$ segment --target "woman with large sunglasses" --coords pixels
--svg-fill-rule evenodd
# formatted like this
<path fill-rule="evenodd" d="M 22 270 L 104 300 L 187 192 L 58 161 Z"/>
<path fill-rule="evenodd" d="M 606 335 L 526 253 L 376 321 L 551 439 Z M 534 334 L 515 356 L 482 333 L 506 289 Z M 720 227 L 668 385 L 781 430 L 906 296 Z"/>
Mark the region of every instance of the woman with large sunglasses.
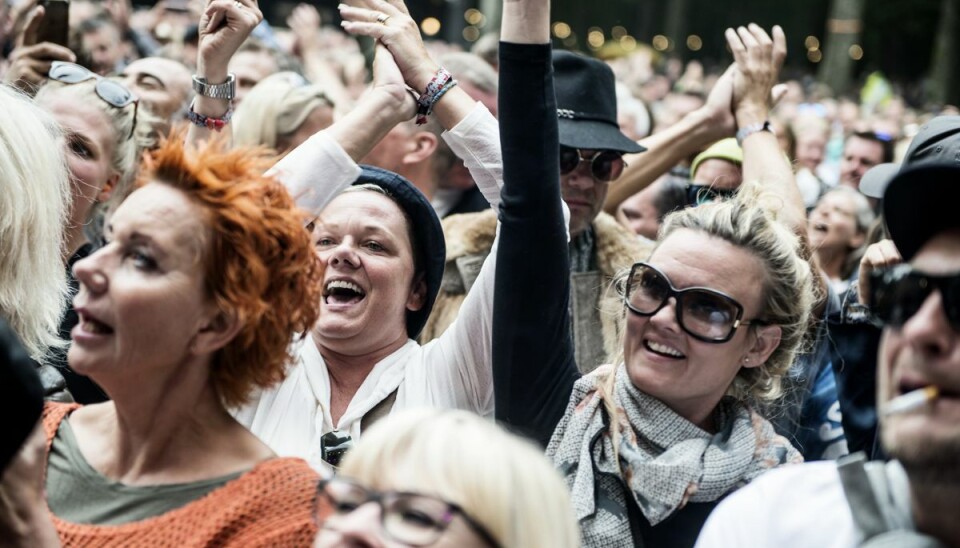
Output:
<path fill-rule="evenodd" d="M 77 283 L 70 273 L 72 265 L 94 251 L 106 205 L 111 196 L 122 196 L 135 177 L 140 154 L 146 145 L 150 144 L 144 124 L 145 112 L 139 108 L 137 97 L 120 83 L 100 77 L 81 66 L 72 63 L 56 61 L 51 64 L 47 82 L 36 95 L 36 104 L 53 116 L 64 131 L 64 143 L 73 201 L 64 231 L 66 240 L 65 251 L 71 291 L 76 293 Z M 94 403 L 106 399 L 104 392 L 88 378 L 76 374 L 67 366 L 65 350 L 52 353 L 52 360 L 63 372 L 73 398 L 80 403 Z M 77 315 L 70 306 L 61 324 L 61 337 L 68 340 L 70 331 L 77 322 Z"/>
<path fill-rule="evenodd" d="M 622 359 L 579 379 L 570 346 L 563 219 L 541 202 L 511 197 L 509 179 L 505 187 L 498 266 L 529 264 L 497 279 L 494 331 L 495 405 L 497 418 L 548 445 L 548 455 L 566 477 L 586 546 L 692 546 L 706 517 L 721 498 L 770 468 L 801 460 L 799 454 L 754 409 L 754 403 L 778 397 L 780 383 L 805 335 L 814 298 L 811 268 L 801 255 L 796 229 L 805 212 L 773 133 L 760 129 L 769 110 L 768 98 L 786 49 L 783 32 L 775 27 L 773 39 L 755 25 L 726 34 L 740 70 L 734 76 L 733 103 L 741 128 L 755 128 L 744 138 L 744 177 L 747 182 L 736 199 L 678 212 L 667 218 L 656 247 L 647 261 L 633 266 L 620 285 L 627 317 Z M 543 172 L 527 174 L 530 181 L 557 180 L 551 162 L 542 161 Z M 509 174 L 512 159 L 504 132 L 505 169 Z M 534 220 L 533 224 L 508 222 L 513 218 Z"/>

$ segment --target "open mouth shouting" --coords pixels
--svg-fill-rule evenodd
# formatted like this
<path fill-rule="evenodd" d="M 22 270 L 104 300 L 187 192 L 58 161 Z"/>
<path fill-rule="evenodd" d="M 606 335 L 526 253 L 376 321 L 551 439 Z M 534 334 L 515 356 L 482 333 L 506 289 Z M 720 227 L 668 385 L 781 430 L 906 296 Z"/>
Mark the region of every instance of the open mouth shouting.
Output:
<path fill-rule="evenodd" d="M 334 305 L 347 306 L 356 304 L 362 301 L 366 296 L 366 292 L 357 284 L 351 281 L 343 279 L 335 279 L 327 282 L 324 287 L 323 296 L 324 302 L 329 305 Z"/>

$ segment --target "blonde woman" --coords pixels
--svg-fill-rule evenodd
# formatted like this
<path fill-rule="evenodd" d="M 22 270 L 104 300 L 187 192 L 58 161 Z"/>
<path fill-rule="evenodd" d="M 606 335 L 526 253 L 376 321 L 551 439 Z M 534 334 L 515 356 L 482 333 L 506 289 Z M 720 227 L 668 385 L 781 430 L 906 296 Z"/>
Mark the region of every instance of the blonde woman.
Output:
<path fill-rule="evenodd" d="M 320 502 L 327 501 L 333 513 L 323 522 L 315 545 L 322 548 L 390 543 L 413 546 L 506 547 L 540 547 L 565 548 L 579 546 L 579 535 L 570 506 L 570 498 L 561 478 L 535 446 L 466 411 L 423 410 L 397 412 L 371 428 L 345 459 L 337 477 L 320 482 Z"/>
<path fill-rule="evenodd" d="M 61 134 L 54 120 L 20 93 L 6 86 L 0 86 L 0 109 L 4 114 L 4 120 L 0 127 L 0 182 L 3 198 L 0 202 L 0 285 L 0 313 L 13 329 L 33 359 L 41 362 L 49 350 L 62 344 L 57 335 L 60 317 L 66 302 L 66 272 L 63 265 L 63 228 L 70 205 L 70 189 L 63 153 L 59 143 Z"/>
<path fill-rule="evenodd" d="M 548 445 L 548 455 L 566 478 L 586 546 L 691 547 L 709 512 L 723 497 L 769 469 L 803 459 L 754 409 L 753 403 L 778 397 L 781 381 L 804 337 L 813 300 L 812 274 L 794 230 L 803 220 L 803 205 L 773 133 L 761 129 L 744 138 L 744 179 L 749 181 L 734 201 L 706 205 L 668 216 L 651 257 L 634 265 L 623 283 L 626 324 L 622 359 L 580 379 L 572 356 L 567 305 L 563 298 L 569 291 L 558 191 L 544 184 L 504 185 L 498 265 L 533 264 L 498 277 L 494 318 L 494 374 L 497 418 Z M 785 50 L 783 33 L 776 27 L 773 40 L 757 26 L 727 35 L 742 72 L 727 75 L 740 127 L 763 127 L 768 98 Z M 518 111 L 501 110 L 505 173 L 541 158 L 539 173 L 532 166 L 521 181 L 556 181 L 558 168 L 537 150 L 531 128 L 547 127 L 545 117 L 530 120 L 535 104 Z M 501 90 L 507 89 L 508 67 L 501 59 Z M 527 218 L 534 222 L 516 223 L 509 220 Z M 776 216 L 767 210 L 776 203 Z"/>
<path fill-rule="evenodd" d="M 334 117 L 334 104 L 327 96 L 322 86 L 312 85 L 301 76 L 292 72 L 281 72 L 268 77 L 252 88 L 239 106 L 232 122 L 234 144 L 245 146 L 267 146 L 282 154 L 294 149 L 315 133 L 332 125 Z"/>
<path fill-rule="evenodd" d="M 92 253 L 98 244 L 102 216 L 111 197 L 123 198 L 136 174 L 140 152 L 148 140 L 147 112 L 138 106 L 138 98 L 118 82 L 104 79 L 81 66 L 64 62 L 54 62 L 48 75 L 49 79 L 34 98 L 38 106 L 54 118 L 63 130 L 63 153 L 66 157 L 73 205 L 61 228 L 65 234 L 65 255 L 68 272 L 74 264 Z M 65 352 L 58 351 L 51 355 L 51 361 L 59 367 L 75 400 L 80 403 L 96 403 L 106 399 L 105 393 L 88 378 L 77 375 L 67 366 Z M 77 322 L 76 312 L 70 306 L 61 324 L 60 335 L 66 339 Z M 77 291 L 77 281 L 70 275 L 68 279 L 72 295 Z"/>

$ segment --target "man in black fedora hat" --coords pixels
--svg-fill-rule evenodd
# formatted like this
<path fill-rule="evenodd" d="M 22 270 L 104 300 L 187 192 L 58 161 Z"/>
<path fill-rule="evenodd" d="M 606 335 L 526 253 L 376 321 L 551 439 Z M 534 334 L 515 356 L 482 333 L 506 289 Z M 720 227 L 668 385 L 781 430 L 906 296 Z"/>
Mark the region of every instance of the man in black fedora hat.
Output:
<path fill-rule="evenodd" d="M 604 289 L 617 273 L 649 253 L 649 243 L 641 243 L 635 235 L 602 210 L 609 186 L 619 177 L 625 165 L 622 154 L 642 152 L 644 148 L 623 134 L 618 126 L 614 73 L 604 62 L 586 56 L 565 51 L 556 51 L 552 53 L 559 130 L 561 193 L 570 210 L 571 313 L 576 360 L 582 372 L 587 372 L 607 361 L 617 350 L 622 320 L 601 311 L 611 305 L 618 308 L 619 301 L 605 304 L 605 297 L 615 301 L 615 296 L 605 294 Z M 493 242 L 496 223 L 495 212 L 448 216 L 443 223 L 447 241 L 447 264 L 443 285 L 432 315 L 421 338 L 422 342 L 439 336 L 453 319 Z"/>

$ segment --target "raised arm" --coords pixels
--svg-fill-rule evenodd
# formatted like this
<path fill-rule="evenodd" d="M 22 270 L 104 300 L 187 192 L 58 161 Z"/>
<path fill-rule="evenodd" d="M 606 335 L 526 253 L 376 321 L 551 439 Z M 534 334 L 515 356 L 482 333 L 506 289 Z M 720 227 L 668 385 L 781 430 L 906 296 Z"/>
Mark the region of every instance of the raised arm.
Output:
<path fill-rule="evenodd" d="M 228 79 L 227 67 L 231 58 L 252 31 L 264 19 L 256 0 L 208 0 L 198 25 L 199 38 L 196 77 L 209 84 L 214 85 L 226 83 Z M 232 99 L 208 97 L 198 93 L 191 107 L 193 115 L 199 115 L 209 120 L 212 126 L 218 120 L 224 120 L 232 106 Z M 209 139 L 213 134 L 213 130 L 191 123 L 186 138 L 188 143 L 197 145 Z"/>
<path fill-rule="evenodd" d="M 773 26 L 772 38 L 759 26 L 752 23 L 746 27 L 727 29 L 725 36 L 734 56 L 736 67 L 733 83 L 734 112 L 738 128 L 758 128 L 768 121 L 772 102 L 772 89 L 776 85 L 786 52 L 786 38 L 780 26 Z M 789 162 L 772 131 L 755 131 L 743 139 L 743 185 L 759 185 L 762 193 L 775 199 L 770 205 L 778 208 L 778 217 L 800 235 L 806 232 L 806 210 Z"/>
<path fill-rule="evenodd" d="M 710 93 L 704 106 L 686 115 L 679 121 L 666 129 L 639 141 L 647 150 L 643 153 L 625 156 L 628 166 L 616 183 L 610 186 L 604 206 L 606 212 L 614 214 L 618 206 L 629 197 L 645 188 L 682 161 L 720 139 L 734 135 L 735 127 L 732 106 L 734 68 L 732 65 L 716 83 Z"/>
<path fill-rule="evenodd" d="M 574 383 L 578 377 L 569 330 L 569 267 L 567 249 L 567 226 L 560 194 L 558 129 L 549 40 L 549 0 L 505 0 L 500 49 L 500 85 L 499 106 L 504 173 L 496 270 L 493 334 L 493 357 L 496 419 L 546 446 L 565 409 Z"/>

